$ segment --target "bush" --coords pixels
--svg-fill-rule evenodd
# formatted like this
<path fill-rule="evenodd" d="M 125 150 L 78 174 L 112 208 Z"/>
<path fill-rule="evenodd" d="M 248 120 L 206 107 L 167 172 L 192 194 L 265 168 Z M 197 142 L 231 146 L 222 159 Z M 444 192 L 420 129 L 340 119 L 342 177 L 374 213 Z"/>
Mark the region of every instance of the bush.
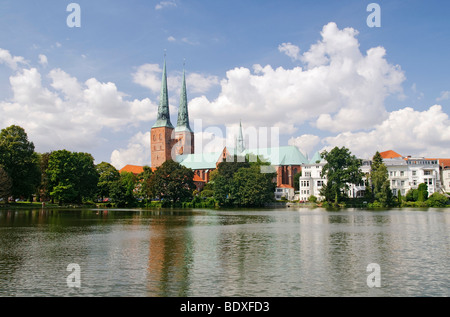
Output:
<path fill-rule="evenodd" d="M 448 204 L 449 200 L 445 195 L 435 192 L 428 198 L 427 203 L 429 207 L 444 207 Z"/>

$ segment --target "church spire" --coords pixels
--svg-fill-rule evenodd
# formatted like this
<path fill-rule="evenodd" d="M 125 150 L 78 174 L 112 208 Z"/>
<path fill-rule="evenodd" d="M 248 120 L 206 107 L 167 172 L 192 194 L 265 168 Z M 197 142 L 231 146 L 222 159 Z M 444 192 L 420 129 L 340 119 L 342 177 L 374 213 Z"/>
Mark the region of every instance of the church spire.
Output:
<path fill-rule="evenodd" d="M 241 154 L 245 149 L 243 134 L 242 126 L 242 122 L 240 122 L 239 137 L 238 135 L 237 144 L 237 154 Z"/>
<path fill-rule="evenodd" d="M 153 128 L 160 127 L 164 127 L 173 128 L 173 124 L 172 126 L 170 119 L 169 106 L 168 89 L 167 84 L 166 61 L 164 57 L 164 64 L 162 80 L 160 98 L 158 110 L 157 120 Z"/>
<path fill-rule="evenodd" d="M 178 132 L 192 132 L 189 122 L 188 105 L 187 98 L 186 81 L 185 70 L 183 70 L 183 79 L 180 97 L 180 102 L 178 112 L 178 120 L 176 130 Z"/>

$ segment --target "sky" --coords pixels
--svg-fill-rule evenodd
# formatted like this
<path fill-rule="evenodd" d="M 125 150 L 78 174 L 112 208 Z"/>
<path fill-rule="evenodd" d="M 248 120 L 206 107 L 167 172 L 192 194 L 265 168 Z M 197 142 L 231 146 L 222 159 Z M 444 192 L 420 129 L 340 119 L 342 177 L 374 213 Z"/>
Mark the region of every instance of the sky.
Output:
<path fill-rule="evenodd" d="M 186 71 L 190 120 L 196 135 L 196 149 L 207 152 L 234 145 L 236 128 L 242 123 L 248 147 L 265 145 L 262 135 L 276 134 L 278 145 L 294 145 L 310 158 L 318 151 L 345 146 L 359 158 L 371 158 L 376 151 L 393 150 L 403 155 L 450 158 L 450 61 L 448 57 L 450 46 L 450 3 L 442 1 L 354 0 L 279 1 L 249 0 L 168 0 L 164 1 L 130 0 L 62 1 L 0 0 L 0 129 L 15 124 L 23 127 L 39 153 L 65 149 L 70 151 L 91 153 L 97 163 L 109 162 L 119 169 L 127 165 L 150 165 L 150 129 L 156 120 L 163 64 L 166 59 L 172 124 L 176 125 L 182 74 Z M 367 10 L 371 3 L 378 4 L 379 11 Z M 79 10 L 68 7 L 72 3 L 77 3 Z M 380 22 L 375 27 L 368 22 L 373 21 Z"/>

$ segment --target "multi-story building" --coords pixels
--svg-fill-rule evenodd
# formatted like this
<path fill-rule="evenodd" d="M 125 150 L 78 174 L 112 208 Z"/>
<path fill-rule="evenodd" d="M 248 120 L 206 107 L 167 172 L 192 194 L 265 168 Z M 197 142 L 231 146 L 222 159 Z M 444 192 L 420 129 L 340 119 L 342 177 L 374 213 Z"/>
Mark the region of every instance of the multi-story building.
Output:
<path fill-rule="evenodd" d="M 326 178 L 322 177 L 322 169 L 326 162 L 320 161 L 314 162 L 311 160 L 309 164 L 302 164 L 302 175 L 299 180 L 299 201 L 308 201 L 310 196 L 314 196 L 321 200 L 324 198 L 319 192 L 326 183 Z"/>

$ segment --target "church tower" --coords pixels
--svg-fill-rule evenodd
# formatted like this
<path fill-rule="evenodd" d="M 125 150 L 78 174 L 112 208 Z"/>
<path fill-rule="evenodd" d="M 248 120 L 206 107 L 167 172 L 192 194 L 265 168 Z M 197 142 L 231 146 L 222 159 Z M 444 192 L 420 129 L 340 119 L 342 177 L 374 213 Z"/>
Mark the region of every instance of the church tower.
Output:
<path fill-rule="evenodd" d="M 162 165 L 166 161 L 172 159 L 172 148 L 174 144 L 172 137 L 174 130 L 174 128 L 170 121 L 169 104 L 167 81 L 166 62 L 164 58 L 164 66 L 162 80 L 160 99 L 158 109 L 157 120 L 151 130 L 151 160 L 152 168 L 156 168 Z"/>
<path fill-rule="evenodd" d="M 188 107 L 186 87 L 186 81 L 185 70 L 183 73 L 183 79 L 180 98 L 180 102 L 178 112 L 178 119 L 177 126 L 175 129 L 175 137 L 176 141 L 175 150 L 176 155 L 190 154 L 194 154 L 194 134 L 190 127 L 189 120 Z"/>

